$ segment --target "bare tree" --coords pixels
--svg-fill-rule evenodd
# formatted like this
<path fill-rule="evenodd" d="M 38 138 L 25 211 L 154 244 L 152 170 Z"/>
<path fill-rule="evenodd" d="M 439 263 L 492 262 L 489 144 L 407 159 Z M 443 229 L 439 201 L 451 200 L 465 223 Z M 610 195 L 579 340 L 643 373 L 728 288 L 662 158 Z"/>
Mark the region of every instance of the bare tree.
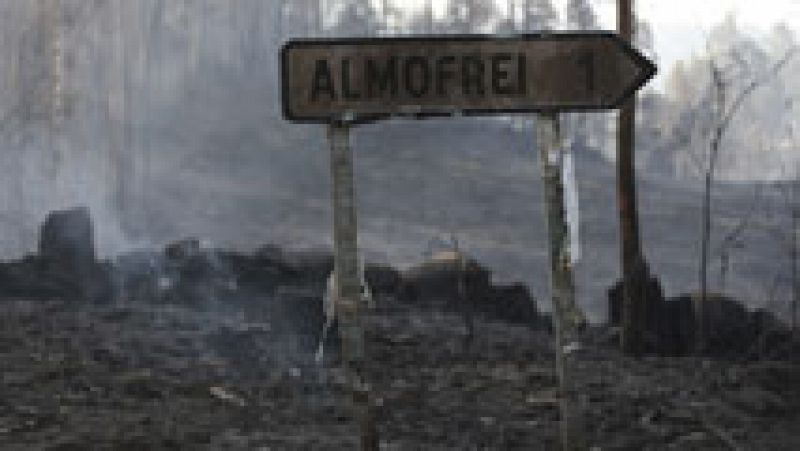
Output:
<path fill-rule="evenodd" d="M 776 227 L 776 230 L 772 230 L 776 239 L 780 240 L 783 248 L 788 250 L 789 266 L 789 281 L 791 294 L 790 309 L 790 319 L 793 341 L 796 343 L 800 342 L 800 336 L 798 329 L 798 304 L 800 304 L 800 283 L 798 271 L 798 258 L 800 258 L 800 210 L 800 163 L 795 163 L 793 169 L 795 174 L 790 180 L 779 183 L 780 203 L 779 208 L 787 213 L 790 224 L 788 230 L 782 227 Z"/>
<path fill-rule="evenodd" d="M 424 7 L 423 15 L 425 24 L 425 29 L 426 33 L 432 34 L 434 31 L 434 22 L 433 5 L 432 0 L 426 0 Z"/>
<path fill-rule="evenodd" d="M 754 215 L 761 200 L 762 185 L 758 184 L 755 189 L 752 200 L 748 209 L 739 219 L 735 226 L 730 229 L 723 237 L 717 251 L 720 262 L 720 288 L 723 293 L 726 288 L 727 276 L 730 266 L 730 258 L 732 250 L 737 249 L 741 249 L 744 245 L 741 237 L 751 224 Z"/>
<path fill-rule="evenodd" d="M 791 227 L 790 231 L 791 237 L 790 251 L 791 267 L 792 299 L 792 320 L 791 324 L 792 328 L 792 333 L 795 344 L 798 340 L 798 305 L 800 302 L 800 282 L 798 279 L 798 235 L 800 232 L 800 177 L 796 176 L 791 185 L 791 202 L 790 206 L 791 222 Z"/>
<path fill-rule="evenodd" d="M 787 166 L 783 166 L 784 170 L 793 170 L 789 181 L 782 191 L 785 207 L 790 217 L 789 241 L 790 275 L 792 297 L 791 304 L 791 325 L 793 342 L 795 346 L 800 342 L 800 334 L 798 330 L 798 306 L 800 302 L 800 276 L 798 272 L 798 258 L 800 258 L 800 214 L 800 160 L 795 156 L 799 153 L 796 125 L 795 101 L 790 100 L 786 102 L 787 111 L 792 120 L 788 128 L 788 136 L 794 150 L 795 160 Z"/>
<path fill-rule="evenodd" d="M 495 33 L 507 34 L 511 34 L 517 32 L 516 8 L 516 4 L 514 0 L 507 0 L 507 16 L 498 22 L 495 28 Z"/>
<path fill-rule="evenodd" d="M 522 16 L 525 31 L 542 31 L 551 30 L 555 28 L 558 18 L 556 11 L 551 0 L 525 0 L 523 6 Z"/>
<path fill-rule="evenodd" d="M 333 28 L 336 34 L 345 35 L 368 36 L 373 35 L 379 27 L 380 17 L 377 8 L 368 0 L 347 0 L 342 6 L 336 18 L 336 23 Z"/>
<path fill-rule="evenodd" d="M 482 27 L 491 22 L 497 12 L 496 6 L 494 2 L 478 0 L 450 0 L 448 7 L 448 15 L 451 19 L 449 26 L 454 33 L 468 33 L 477 31 Z"/>
<path fill-rule="evenodd" d="M 699 107 L 709 109 L 710 124 L 704 131 L 704 140 L 707 144 L 704 148 L 702 155 L 694 155 L 695 161 L 702 173 L 704 185 L 701 214 L 701 251 L 699 273 L 700 295 L 695 306 L 696 328 L 696 352 L 703 352 L 706 340 L 707 330 L 705 309 L 708 295 L 708 271 L 712 223 L 711 225 L 712 192 L 723 142 L 733 119 L 749 97 L 783 68 L 796 52 L 796 48 L 792 48 L 761 76 L 755 76 L 732 97 L 731 92 L 734 88 L 734 80 L 726 76 L 730 69 L 721 67 L 719 59 L 713 55 L 708 58 L 708 68 L 711 79 L 711 84 Z M 747 64 L 736 51 L 732 51 L 730 56 L 735 65 L 743 66 Z"/>
<path fill-rule="evenodd" d="M 422 34 L 433 34 L 438 31 L 439 25 L 435 19 L 433 12 L 433 5 L 432 0 L 426 0 L 421 11 L 416 12 L 412 14 L 405 24 L 405 28 L 408 32 Z"/>
<path fill-rule="evenodd" d="M 569 29 L 582 30 L 590 30 L 597 27 L 597 16 L 592 7 L 587 0 L 569 0 L 567 7 L 567 20 Z"/>
<path fill-rule="evenodd" d="M 797 344 L 800 339 L 798 328 L 798 304 L 800 304 L 800 276 L 798 272 L 798 260 L 800 256 L 800 160 L 797 155 L 800 150 L 797 145 L 798 141 L 795 128 L 794 101 L 790 99 L 786 103 L 786 112 L 791 121 L 787 128 L 786 140 L 792 149 L 793 160 L 782 162 L 780 169 L 780 181 L 776 184 L 779 194 L 777 209 L 780 214 L 788 215 L 789 224 L 788 231 L 781 220 L 768 232 L 781 242 L 781 249 L 788 249 L 789 267 L 789 273 L 788 277 L 791 295 L 790 308 L 790 318 L 793 342 Z"/>

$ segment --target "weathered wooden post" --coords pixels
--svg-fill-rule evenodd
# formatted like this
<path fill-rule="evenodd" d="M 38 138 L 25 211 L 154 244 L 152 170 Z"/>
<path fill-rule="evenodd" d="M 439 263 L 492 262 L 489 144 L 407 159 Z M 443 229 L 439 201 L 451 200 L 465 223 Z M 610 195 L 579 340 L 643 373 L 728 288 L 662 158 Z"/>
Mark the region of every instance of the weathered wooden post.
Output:
<path fill-rule="evenodd" d="M 353 175 L 352 156 L 349 140 L 350 125 L 345 122 L 335 122 L 330 125 L 329 136 L 331 151 L 331 168 L 333 217 L 334 263 L 336 283 L 339 291 L 335 308 L 340 322 L 340 328 L 343 341 L 343 357 L 346 364 L 354 363 L 363 358 L 363 339 L 360 322 L 358 301 L 360 294 L 357 255 L 357 224 Z"/>
<path fill-rule="evenodd" d="M 622 350 L 628 354 L 637 355 L 643 352 L 645 319 L 647 297 L 644 292 L 644 280 L 647 271 L 641 249 L 639 233 L 635 173 L 635 120 L 636 96 L 634 92 L 622 105 L 619 111 L 617 129 L 617 182 L 620 229 L 623 295 L 620 342 Z M 618 0 L 618 33 L 625 42 L 631 43 L 633 38 L 633 21 L 632 0 Z"/>
<path fill-rule="evenodd" d="M 556 368 L 559 386 L 560 432 L 562 449 L 567 450 L 586 449 L 583 413 L 584 407 L 581 393 L 576 387 L 571 374 L 575 363 L 579 332 L 585 321 L 583 314 L 576 304 L 572 270 L 572 261 L 569 234 L 564 205 L 564 188 L 562 178 L 563 149 L 561 145 L 560 126 L 557 114 L 539 114 L 536 123 L 536 139 L 539 150 L 544 191 L 551 271 L 551 286 L 556 353 Z"/>
<path fill-rule="evenodd" d="M 329 125 L 330 157 L 332 185 L 334 259 L 334 274 L 339 293 L 336 299 L 335 310 L 337 314 L 342 347 L 342 362 L 347 373 L 349 388 L 353 391 L 354 411 L 359 423 L 362 449 L 371 450 L 378 448 L 377 438 L 370 405 L 369 388 L 364 379 L 363 370 L 365 355 L 363 329 L 361 319 L 360 284 L 358 271 L 357 228 L 355 193 L 353 175 L 352 153 L 349 140 L 350 124 L 344 121 L 334 121 Z"/>

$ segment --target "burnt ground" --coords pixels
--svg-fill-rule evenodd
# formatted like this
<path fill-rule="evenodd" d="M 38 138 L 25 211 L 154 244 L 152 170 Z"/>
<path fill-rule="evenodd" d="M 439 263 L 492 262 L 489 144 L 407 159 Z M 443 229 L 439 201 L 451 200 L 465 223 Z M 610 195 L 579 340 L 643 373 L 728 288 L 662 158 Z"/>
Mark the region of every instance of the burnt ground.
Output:
<path fill-rule="evenodd" d="M 314 337 L 275 321 L 257 307 L 194 306 L 162 304 L 103 305 L 57 301 L 4 301 L 0 326 L 0 358 L 3 382 L 0 386 L 0 449 L 353 449 L 357 444 L 344 390 L 335 368 L 319 369 L 311 360 Z M 469 351 L 464 346 L 462 323 L 457 315 L 408 307 L 387 308 L 385 303 L 367 319 L 368 354 L 372 358 L 367 370 L 378 405 L 377 421 L 383 449 L 554 449 L 557 445 L 557 409 L 551 337 L 547 332 L 478 319 L 476 340 Z M 611 332 L 600 327 L 587 332 L 586 344 L 580 352 L 579 384 L 588 401 L 587 417 L 589 444 L 597 449 L 800 449 L 800 368 L 776 361 L 743 362 L 651 357 L 635 360 L 621 356 L 611 345 Z"/>

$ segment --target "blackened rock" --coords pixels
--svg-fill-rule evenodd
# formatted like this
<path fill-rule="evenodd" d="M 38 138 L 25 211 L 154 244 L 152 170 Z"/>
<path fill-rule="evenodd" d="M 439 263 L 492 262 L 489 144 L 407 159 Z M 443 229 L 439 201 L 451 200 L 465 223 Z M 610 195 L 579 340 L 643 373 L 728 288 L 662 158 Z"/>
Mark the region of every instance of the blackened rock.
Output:
<path fill-rule="evenodd" d="M 286 285 L 297 286 L 310 286 L 320 290 L 324 287 L 328 276 L 333 269 L 333 255 L 327 251 L 314 250 L 296 251 L 284 251 L 272 244 L 259 249 L 252 258 L 249 264 L 249 269 L 253 274 L 258 273 L 268 277 L 273 288 Z"/>
<path fill-rule="evenodd" d="M 199 239 L 191 237 L 169 243 L 165 248 L 164 253 L 167 259 L 174 261 L 184 261 L 199 257 L 201 254 L 201 244 Z"/>
<path fill-rule="evenodd" d="M 30 276 L 36 279 L 43 286 L 51 287 L 48 291 L 55 295 L 69 300 L 78 299 L 93 301 L 109 300 L 111 292 L 110 272 L 108 266 L 97 261 L 94 241 L 93 226 L 89 210 L 85 206 L 50 212 L 46 217 L 40 229 L 38 252 L 38 260 Z"/>
<path fill-rule="evenodd" d="M 708 294 L 705 313 L 708 326 L 706 346 L 711 354 L 716 356 L 733 357 L 743 355 L 758 339 L 758 331 L 751 326 L 750 313 L 741 302 L 725 296 L 716 294 Z M 694 303 L 699 300 L 699 295 L 695 294 L 693 298 Z"/>
<path fill-rule="evenodd" d="M 368 285 L 374 294 L 393 296 L 397 294 L 401 284 L 401 276 L 399 271 L 387 265 L 367 264 L 365 267 L 365 278 Z"/>
<path fill-rule="evenodd" d="M 254 256 L 231 253 L 227 253 L 225 257 L 237 279 L 239 287 L 255 293 L 271 293 L 280 283 L 284 278 L 283 268 L 276 264 L 279 259 L 261 257 L 258 253 Z"/>
<path fill-rule="evenodd" d="M 158 299 L 160 288 L 159 283 L 164 271 L 164 258 L 160 253 L 153 251 L 143 251 L 139 250 L 118 256 L 113 263 L 112 280 L 115 300 L 120 303 L 139 302 Z"/>
<path fill-rule="evenodd" d="M 84 294 L 79 281 L 70 274 L 57 270 L 39 256 L 27 256 L 20 260 L 0 264 L 0 297 L 11 299 L 46 300 L 51 299 L 74 299 L 81 298 Z"/>
<path fill-rule="evenodd" d="M 794 340 L 791 329 L 779 321 L 772 312 L 762 309 L 758 309 L 750 313 L 750 324 L 754 334 L 758 337 L 757 341 L 752 345 L 749 357 L 761 356 L 759 357 L 775 360 L 786 360 L 795 361 L 800 360 L 800 341 Z"/>
<path fill-rule="evenodd" d="M 482 304 L 479 308 L 480 311 L 487 314 L 487 316 L 512 323 L 535 326 L 536 327 L 547 328 L 549 322 L 541 315 L 536 307 L 536 300 L 531 296 L 527 287 L 522 284 L 513 284 L 506 286 L 492 286 L 489 302 Z"/>
<path fill-rule="evenodd" d="M 691 299 L 687 297 L 670 298 L 661 304 L 658 322 L 659 343 L 654 351 L 660 355 L 673 356 L 685 356 L 691 353 L 693 345 L 695 324 L 694 319 L 694 312 Z"/>
<path fill-rule="evenodd" d="M 750 325 L 754 332 L 755 333 L 761 336 L 765 336 L 777 332 L 781 332 L 785 330 L 784 325 L 776 318 L 774 314 L 762 308 L 754 310 L 750 314 Z"/>
<path fill-rule="evenodd" d="M 644 299 L 636 299 L 635 302 L 643 302 L 647 310 L 644 314 L 650 330 L 657 330 L 658 317 L 662 314 L 660 309 L 665 299 L 663 290 L 657 278 L 647 275 L 643 290 Z M 623 289 L 623 280 L 618 280 L 608 291 L 608 321 L 611 326 L 620 326 L 622 322 L 622 314 L 624 302 Z"/>
<path fill-rule="evenodd" d="M 84 207 L 77 207 L 69 209 L 50 212 L 45 219 L 40 229 L 39 246 L 39 255 L 46 260 L 55 261 L 69 265 L 76 265 L 80 267 L 90 266 L 96 262 L 94 239 L 92 222 L 88 208 Z"/>
<path fill-rule="evenodd" d="M 750 326 L 750 319 L 748 313 L 741 304 L 734 300 L 715 293 L 708 293 L 704 310 L 705 322 L 707 328 L 704 354 L 715 356 L 732 356 L 743 353 L 750 344 L 754 342 L 753 330 Z M 696 308 L 701 296 L 697 293 L 679 295 L 671 299 L 665 304 L 673 309 L 662 318 L 661 328 L 663 340 L 661 354 L 678 355 L 687 355 L 693 351 L 697 324 L 696 315 Z"/>
<path fill-rule="evenodd" d="M 462 268 L 456 255 L 451 252 L 445 252 L 415 267 L 410 268 L 402 274 L 399 293 L 399 297 L 403 301 L 411 303 L 421 303 L 460 308 L 459 278 L 463 277 L 464 287 L 464 296 L 469 303 L 473 304 L 484 302 L 488 297 L 490 289 L 490 272 L 473 259 L 467 259 Z"/>
<path fill-rule="evenodd" d="M 643 322 L 642 344 L 644 352 L 652 352 L 661 353 L 664 345 L 662 337 L 665 319 L 672 325 L 671 318 L 678 313 L 673 306 L 664 307 L 665 297 L 661 285 L 657 278 L 649 274 L 647 267 L 643 266 L 641 270 L 643 284 L 639 293 L 633 300 L 639 311 L 635 312 L 639 321 Z M 608 291 L 608 321 L 611 326 L 620 326 L 622 322 L 624 300 L 623 289 L 623 280 L 618 280 Z"/>
<path fill-rule="evenodd" d="M 704 320 L 707 330 L 703 353 L 707 356 L 740 359 L 753 357 L 753 353 L 760 348 L 775 349 L 788 340 L 788 330 L 771 314 L 764 311 L 751 312 L 738 300 L 720 294 L 710 293 L 706 297 L 706 304 L 704 308 Z M 696 307 L 700 299 L 699 294 L 693 293 L 670 298 L 660 306 L 658 319 L 659 333 L 659 342 L 658 353 L 664 355 L 680 356 L 690 354 L 695 346 L 696 322 Z"/>
<path fill-rule="evenodd" d="M 452 250 L 438 254 L 426 262 L 403 273 L 398 298 L 401 302 L 412 303 L 424 308 L 437 308 L 460 313 L 464 321 L 466 345 L 469 347 L 474 337 L 475 326 L 474 317 L 479 305 L 488 301 L 490 287 L 490 273 L 473 259 L 467 259 Z"/>
<path fill-rule="evenodd" d="M 308 250 L 304 251 L 285 252 L 283 256 L 283 261 L 284 267 L 288 274 L 291 282 L 298 285 L 311 286 L 324 286 L 329 274 L 333 271 L 334 263 L 334 257 L 330 252 L 317 250 Z"/>
<path fill-rule="evenodd" d="M 480 314 L 488 318 L 505 322 L 547 328 L 549 323 L 536 307 L 535 300 L 524 285 L 518 284 L 494 286 L 491 282 L 491 272 L 473 259 L 468 259 L 463 263 L 459 263 L 457 254 L 451 251 L 444 251 L 418 266 L 409 269 L 402 273 L 399 284 L 398 297 L 399 301 L 425 306 L 443 307 L 448 310 L 460 312 L 465 315 Z M 463 294 L 461 292 L 460 283 L 463 283 Z"/>
<path fill-rule="evenodd" d="M 607 321 L 610 326 L 620 326 L 622 322 L 622 309 L 624 304 L 623 287 L 623 281 L 618 279 L 608 290 L 607 296 L 608 302 L 608 316 Z"/>
<path fill-rule="evenodd" d="M 187 238 L 167 245 L 164 251 L 163 263 L 160 269 L 159 282 L 160 299 L 166 302 L 196 304 L 214 303 L 227 300 L 231 292 L 237 288 L 235 276 L 227 261 L 220 252 L 205 245 L 195 238 Z"/>

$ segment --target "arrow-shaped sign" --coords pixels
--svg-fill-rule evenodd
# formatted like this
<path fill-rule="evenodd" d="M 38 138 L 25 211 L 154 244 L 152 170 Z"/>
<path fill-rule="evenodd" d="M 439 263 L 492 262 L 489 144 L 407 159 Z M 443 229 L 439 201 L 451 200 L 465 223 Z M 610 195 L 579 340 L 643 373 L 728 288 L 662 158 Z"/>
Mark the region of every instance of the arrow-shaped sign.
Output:
<path fill-rule="evenodd" d="M 554 33 L 499 37 L 486 35 L 405 37 L 361 39 L 295 40 L 288 42 L 282 50 L 283 109 L 286 119 L 303 122 L 329 122 L 333 120 L 371 120 L 388 116 L 422 116 L 613 109 L 646 83 L 657 72 L 654 64 L 613 33 Z"/>

